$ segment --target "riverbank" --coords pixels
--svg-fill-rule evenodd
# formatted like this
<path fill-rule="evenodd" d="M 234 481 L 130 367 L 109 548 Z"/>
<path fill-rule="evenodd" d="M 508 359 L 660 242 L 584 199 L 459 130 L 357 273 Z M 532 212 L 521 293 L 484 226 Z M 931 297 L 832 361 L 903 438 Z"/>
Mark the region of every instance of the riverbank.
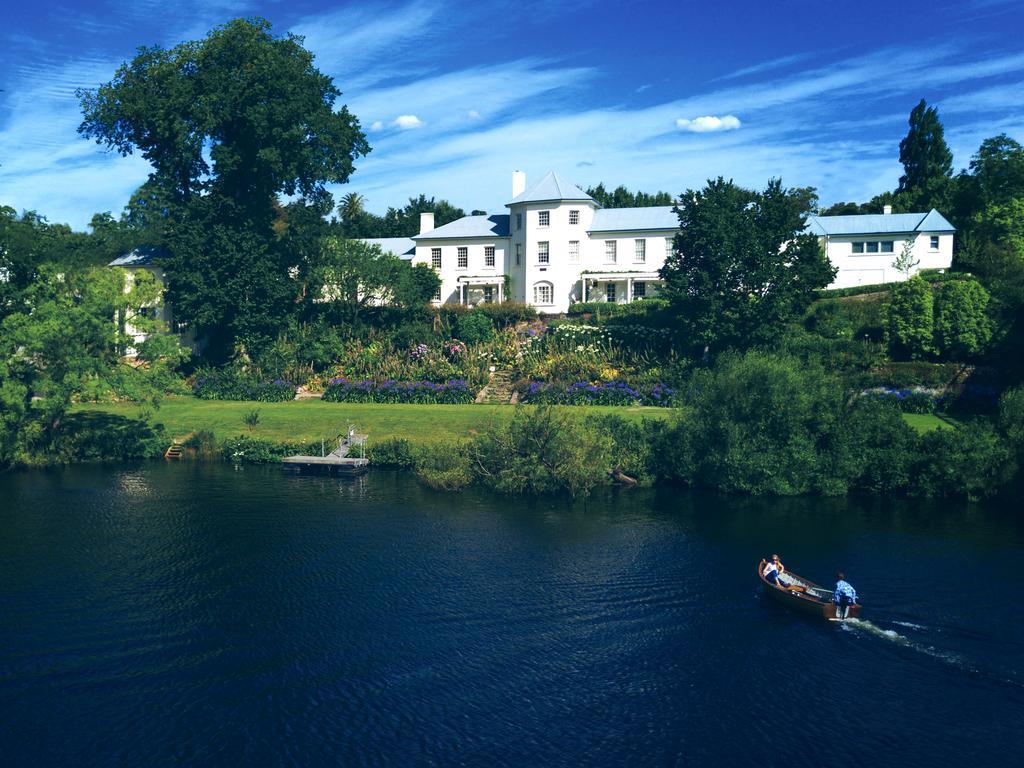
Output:
<path fill-rule="evenodd" d="M 371 444 L 390 439 L 408 440 L 412 444 L 425 444 L 461 438 L 510 421 L 516 407 L 505 405 L 445 405 L 340 403 L 306 400 L 272 403 L 204 400 L 186 397 L 167 397 L 149 419 L 155 424 L 162 424 L 167 435 L 176 438 L 203 431 L 211 432 L 219 439 L 244 434 L 264 440 L 283 443 L 310 442 L 345 431 L 351 423 L 369 434 Z M 675 409 L 651 407 L 580 406 L 559 406 L 560 410 L 584 417 L 614 414 L 635 424 L 646 418 L 668 420 Z M 70 414 L 105 414 L 133 419 L 139 416 L 139 406 L 130 402 L 75 405 Z M 259 411 L 259 423 L 250 431 L 242 419 L 252 411 Z"/>

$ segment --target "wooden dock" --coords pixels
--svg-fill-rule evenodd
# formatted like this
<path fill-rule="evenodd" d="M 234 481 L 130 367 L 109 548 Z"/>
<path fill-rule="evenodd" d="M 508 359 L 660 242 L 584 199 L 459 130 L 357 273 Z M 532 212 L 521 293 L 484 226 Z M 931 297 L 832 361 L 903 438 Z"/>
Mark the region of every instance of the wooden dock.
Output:
<path fill-rule="evenodd" d="M 354 427 L 350 427 L 346 435 L 338 439 L 338 447 L 329 453 L 325 453 L 325 445 L 322 444 L 322 454 L 318 456 L 292 456 L 282 459 L 282 463 L 286 470 L 297 472 L 326 472 L 339 475 L 352 476 L 365 474 L 369 469 L 369 460 L 365 456 L 365 444 L 368 436 L 364 434 L 357 434 Z M 356 452 L 360 455 L 351 455 Z"/>

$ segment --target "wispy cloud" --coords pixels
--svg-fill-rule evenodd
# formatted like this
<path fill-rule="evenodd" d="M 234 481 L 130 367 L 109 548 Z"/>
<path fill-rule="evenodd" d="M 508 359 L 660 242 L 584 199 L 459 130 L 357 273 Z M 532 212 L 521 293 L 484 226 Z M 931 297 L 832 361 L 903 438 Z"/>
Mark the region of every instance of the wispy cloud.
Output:
<path fill-rule="evenodd" d="M 708 115 L 690 119 L 682 118 L 676 119 L 676 127 L 682 130 L 697 133 L 703 133 L 736 130 L 741 127 L 741 121 L 733 115 L 725 115 L 721 117 Z"/>
<path fill-rule="evenodd" d="M 808 59 L 811 55 L 810 53 L 798 53 L 769 60 L 761 63 L 736 70 L 716 79 L 721 80 L 735 79 L 763 73 L 767 71 L 783 68 L 801 61 Z"/>

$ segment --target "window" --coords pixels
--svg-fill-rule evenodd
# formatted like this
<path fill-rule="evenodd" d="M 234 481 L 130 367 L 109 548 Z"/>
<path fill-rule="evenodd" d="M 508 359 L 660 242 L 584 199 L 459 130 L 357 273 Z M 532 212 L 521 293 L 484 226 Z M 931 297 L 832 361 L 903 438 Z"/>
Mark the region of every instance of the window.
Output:
<path fill-rule="evenodd" d="M 635 242 L 635 261 L 641 263 L 646 261 L 646 239 L 637 239 Z"/>
<path fill-rule="evenodd" d="M 616 284 L 609 282 L 606 286 L 606 301 L 610 303 L 616 303 Z"/>
<path fill-rule="evenodd" d="M 570 210 L 569 215 L 569 225 L 578 225 L 580 218 L 579 214 L 580 214 L 579 210 Z"/>
<path fill-rule="evenodd" d="M 930 236 L 930 250 L 937 251 L 939 248 L 939 236 Z"/>
<path fill-rule="evenodd" d="M 882 254 L 883 253 L 894 253 L 894 241 L 883 241 L 880 244 Z"/>
<path fill-rule="evenodd" d="M 457 252 L 457 269 L 466 269 L 468 266 L 468 247 L 458 247 Z"/>
<path fill-rule="evenodd" d="M 484 250 L 485 260 L 485 267 L 495 267 L 495 246 L 485 246 Z"/>
<path fill-rule="evenodd" d="M 579 241 L 569 241 L 568 248 L 568 257 L 570 263 L 579 263 Z"/>
<path fill-rule="evenodd" d="M 433 298 L 434 301 L 440 301 L 441 299 L 441 288 L 439 287 L 435 292 Z"/>
<path fill-rule="evenodd" d="M 485 286 L 483 289 L 483 301 L 488 304 L 493 303 L 493 292 L 494 290 L 492 286 Z"/>
<path fill-rule="evenodd" d="M 432 268 L 436 270 L 440 270 L 442 265 L 441 256 L 441 248 L 431 248 L 431 260 Z"/>
<path fill-rule="evenodd" d="M 550 260 L 549 255 L 549 241 L 540 241 L 538 244 L 538 264 L 548 264 Z"/>
<path fill-rule="evenodd" d="M 516 266 L 521 265 L 522 243 L 516 243 L 515 250 L 515 262 Z"/>
<path fill-rule="evenodd" d="M 550 225 L 550 211 L 540 211 L 539 216 L 538 225 L 542 227 L 546 227 Z"/>
<path fill-rule="evenodd" d="M 616 263 L 617 257 L 617 243 L 613 240 L 607 240 L 605 243 L 605 260 L 609 263 Z"/>
<path fill-rule="evenodd" d="M 551 283 L 543 282 L 534 285 L 533 290 L 533 303 L 537 305 L 549 305 L 553 303 L 553 287 Z"/>
<path fill-rule="evenodd" d="M 667 260 L 672 256 L 673 252 L 673 244 L 674 238 L 670 237 L 666 237 L 665 242 L 665 256 Z"/>
<path fill-rule="evenodd" d="M 851 244 L 852 246 L 852 253 L 857 254 L 864 253 L 864 242 L 855 242 Z"/>
<path fill-rule="evenodd" d="M 879 242 L 865 242 L 865 251 L 868 253 L 879 253 Z"/>
<path fill-rule="evenodd" d="M 642 299 L 646 297 L 646 283 L 642 282 L 635 282 L 633 286 L 633 293 L 634 299 Z"/>
<path fill-rule="evenodd" d="M 522 213 L 516 213 L 516 229 L 521 231 L 522 227 Z"/>
<path fill-rule="evenodd" d="M 894 253 L 894 241 L 867 241 L 865 242 L 855 242 L 851 243 L 851 249 L 853 254 L 874 253 Z"/>

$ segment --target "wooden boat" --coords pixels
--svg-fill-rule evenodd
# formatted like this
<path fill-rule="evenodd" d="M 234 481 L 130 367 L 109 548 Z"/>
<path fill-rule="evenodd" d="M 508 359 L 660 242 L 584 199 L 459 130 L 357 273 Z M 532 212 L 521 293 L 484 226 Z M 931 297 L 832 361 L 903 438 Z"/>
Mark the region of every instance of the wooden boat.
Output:
<path fill-rule="evenodd" d="M 767 595 L 798 611 L 832 620 L 838 620 L 836 614 L 836 605 L 833 601 L 833 590 L 822 587 L 787 570 L 782 577 L 785 587 L 775 586 L 764 577 L 766 562 L 763 558 L 757 566 L 757 574 L 763 585 Z M 859 618 L 862 606 L 858 603 L 849 607 L 847 618 Z"/>

